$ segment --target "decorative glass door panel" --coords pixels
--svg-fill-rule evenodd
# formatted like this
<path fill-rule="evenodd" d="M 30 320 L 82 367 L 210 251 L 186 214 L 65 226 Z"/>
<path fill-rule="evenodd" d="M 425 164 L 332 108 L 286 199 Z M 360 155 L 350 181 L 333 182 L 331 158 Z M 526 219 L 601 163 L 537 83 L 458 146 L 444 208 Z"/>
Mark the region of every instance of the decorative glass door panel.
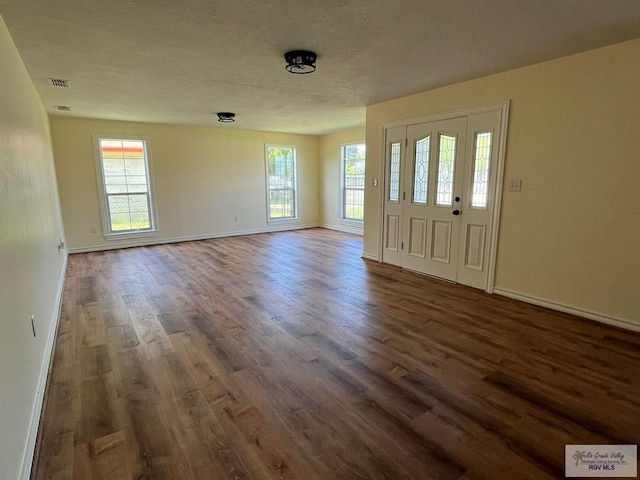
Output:
<path fill-rule="evenodd" d="M 415 142 L 414 167 L 413 190 L 413 203 L 420 204 L 427 204 L 429 169 L 429 159 L 430 137 L 428 136 Z"/>
<path fill-rule="evenodd" d="M 436 205 L 443 206 L 452 206 L 454 186 L 454 175 L 456 163 L 456 137 L 451 135 L 441 134 L 439 138 L 438 167 L 437 193 L 436 198 Z"/>
<path fill-rule="evenodd" d="M 389 196 L 388 200 L 394 202 L 399 202 L 400 174 L 400 142 L 395 142 L 390 144 L 390 161 L 389 184 Z"/>

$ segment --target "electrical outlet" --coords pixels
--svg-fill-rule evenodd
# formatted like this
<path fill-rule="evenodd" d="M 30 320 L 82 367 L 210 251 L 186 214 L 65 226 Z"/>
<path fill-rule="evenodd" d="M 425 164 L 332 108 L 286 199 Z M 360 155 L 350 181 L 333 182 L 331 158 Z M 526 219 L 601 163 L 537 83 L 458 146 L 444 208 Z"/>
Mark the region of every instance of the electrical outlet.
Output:
<path fill-rule="evenodd" d="M 521 188 L 522 180 L 518 179 L 514 179 L 509 181 L 509 191 L 512 192 L 520 192 Z"/>
<path fill-rule="evenodd" d="M 97 228 L 95 226 L 91 226 L 90 229 L 90 233 L 95 234 L 97 233 Z"/>
<path fill-rule="evenodd" d="M 239 221 L 239 216 L 237 215 L 235 215 L 234 219 L 236 222 Z"/>
<path fill-rule="evenodd" d="M 377 187 L 378 185 L 378 180 L 377 178 L 373 178 L 372 181 L 372 187 Z"/>
<path fill-rule="evenodd" d="M 35 315 L 32 315 L 31 318 L 31 322 L 33 337 L 36 337 L 35 323 L 34 322 Z"/>
<path fill-rule="evenodd" d="M 65 243 L 61 238 L 59 241 L 58 248 L 58 252 L 60 253 L 65 247 Z"/>

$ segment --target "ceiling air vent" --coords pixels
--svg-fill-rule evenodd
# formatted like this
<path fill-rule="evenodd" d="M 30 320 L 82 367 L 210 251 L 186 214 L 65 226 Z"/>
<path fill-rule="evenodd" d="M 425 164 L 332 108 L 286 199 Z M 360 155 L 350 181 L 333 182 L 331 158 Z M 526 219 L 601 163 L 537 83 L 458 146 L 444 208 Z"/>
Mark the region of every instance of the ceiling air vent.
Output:
<path fill-rule="evenodd" d="M 71 111 L 71 107 L 70 106 L 62 105 L 55 105 L 55 109 L 61 111 Z"/>
<path fill-rule="evenodd" d="M 51 86 L 63 88 L 70 88 L 70 82 L 69 80 L 53 78 L 48 78 L 48 82 Z"/>

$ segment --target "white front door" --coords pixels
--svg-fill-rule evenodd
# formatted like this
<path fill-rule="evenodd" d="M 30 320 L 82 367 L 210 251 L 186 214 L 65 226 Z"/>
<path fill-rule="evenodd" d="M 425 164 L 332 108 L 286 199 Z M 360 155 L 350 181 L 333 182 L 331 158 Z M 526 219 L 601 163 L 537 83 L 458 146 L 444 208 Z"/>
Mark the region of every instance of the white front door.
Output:
<path fill-rule="evenodd" d="M 497 134 L 500 128 L 501 110 L 386 129 L 385 195 L 383 232 L 383 261 L 422 273 L 480 288 L 487 288 L 488 254 L 496 186 Z"/>
<path fill-rule="evenodd" d="M 464 169 L 458 166 L 459 161 L 464 158 L 465 139 L 467 119 L 463 117 L 454 119 L 409 126 L 407 130 L 407 147 L 403 183 L 403 216 L 402 220 L 403 232 L 401 245 L 403 254 L 402 267 L 455 281 L 456 277 L 458 246 L 460 224 L 458 203 L 455 199 L 456 187 L 462 184 L 462 176 Z"/>

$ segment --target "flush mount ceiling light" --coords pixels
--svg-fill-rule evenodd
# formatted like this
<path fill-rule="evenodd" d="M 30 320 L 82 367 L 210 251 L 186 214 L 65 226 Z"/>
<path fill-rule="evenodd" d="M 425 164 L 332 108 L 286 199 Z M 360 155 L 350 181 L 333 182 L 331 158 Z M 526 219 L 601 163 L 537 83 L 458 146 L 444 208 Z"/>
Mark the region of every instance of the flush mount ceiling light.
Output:
<path fill-rule="evenodd" d="M 223 122 L 227 123 L 234 122 L 235 120 L 235 113 L 229 112 L 217 112 L 218 120 L 218 122 Z"/>
<path fill-rule="evenodd" d="M 317 56 L 314 52 L 303 50 L 294 50 L 285 53 L 284 57 L 287 64 L 285 67 L 288 72 L 296 74 L 306 74 L 314 72 L 316 69 L 316 62 Z"/>

